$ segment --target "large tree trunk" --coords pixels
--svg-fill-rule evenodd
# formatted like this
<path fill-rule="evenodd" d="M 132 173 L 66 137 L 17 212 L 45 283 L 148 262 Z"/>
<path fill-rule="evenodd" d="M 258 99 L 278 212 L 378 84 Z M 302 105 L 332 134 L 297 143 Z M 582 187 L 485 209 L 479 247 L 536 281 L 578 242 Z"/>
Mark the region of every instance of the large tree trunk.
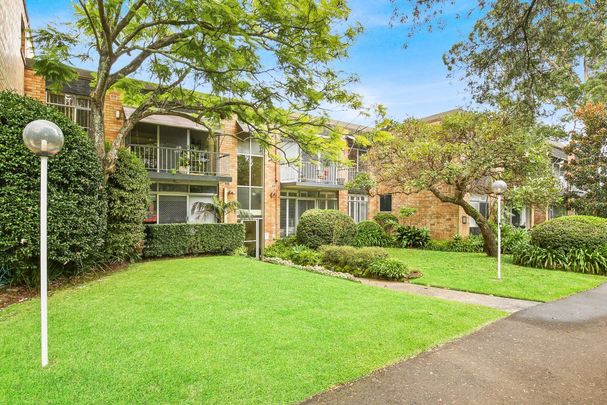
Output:
<path fill-rule="evenodd" d="M 486 254 L 493 257 L 497 256 L 498 251 L 496 238 L 493 232 L 493 230 L 488 221 L 482 214 L 466 201 L 462 199 L 458 201 L 458 205 L 462 206 L 465 212 L 474 219 L 478 226 L 481 232 L 484 242 L 484 250 Z"/>
<path fill-rule="evenodd" d="M 105 157 L 105 137 L 104 114 L 104 102 L 91 98 L 91 113 L 90 136 L 98 156 L 102 162 Z"/>

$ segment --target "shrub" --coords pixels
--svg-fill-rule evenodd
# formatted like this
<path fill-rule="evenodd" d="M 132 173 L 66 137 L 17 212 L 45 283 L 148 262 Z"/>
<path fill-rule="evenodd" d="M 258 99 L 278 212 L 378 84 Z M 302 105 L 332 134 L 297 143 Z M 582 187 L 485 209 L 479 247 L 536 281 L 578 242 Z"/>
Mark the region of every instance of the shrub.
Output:
<path fill-rule="evenodd" d="M 532 245 L 546 249 L 588 249 L 590 250 L 599 249 L 607 245 L 607 219 L 589 216 L 567 216 L 556 218 L 545 222 L 534 227 L 530 232 Z"/>
<path fill-rule="evenodd" d="M 295 237 L 288 237 L 286 238 L 282 238 L 276 241 L 270 246 L 263 250 L 263 256 L 270 257 L 281 258 L 286 260 L 290 260 L 289 258 L 292 251 L 292 247 L 297 244 Z"/>
<path fill-rule="evenodd" d="M 516 248 L 520 244 L 529 244 L 530 238 L 529 231 L 523 228 L 519 228 L 508 225 L 502 225 L 502 230 L 501 234 L 502 238 L 502 252 L 507 254 L 511 254 Z"/>
<path fill-rule="evenodd" d="M 403 226 L 399 225 L 396 229 L 396 234 L 395 239 L 399 246 L 404 247 L 422 248 L 426 246 L 430 240 L 429 232 L 427 228 L 420 228 L 413 226 Z"/>
<path fill-rule="evenodd" d="M 385 249 L 378 247 L 371 247 L 357 248 L 349 246 L 324 246 L 320 249 L 321 257 L 321 264 L 327 268 L 337 271 L 349 273 L 361 277 L 367 277 L 370 265 L 375 261 L 381 259 L 385 259 L 389 257 L 388 253 Z"/>
<path fill-rule="evenodd" d="M 607 248 L 596 249 L 576 248 L 566 250 L 564 249 L 547 249 L 540 247 L 527 244 L 518 244 L 513 251 L 513 262 L 519 265 L 531 267 L 562 270 L 585 273 L 607 275 Z"/>
<path fill-rule="evenodd" d="M 320 264 L 320 253 L 303 245 L 296 245 L 291 247 L 291 251 L 288 259 L 295 264 L 305 266 L 314 266 Z"/>
<path fill-rule="evenodd" d="M 48 247 L 49 277 L 68 276 L 81 272 L 101 260 L 106 229 L 107 202 L 103 186 L 103 176 L 100 162 L 90 141 L 81 128 L 60 112 L 35 100 L 9 92 L 0 92 L 0 268 L 7 283 L 32 285 L 39 282 L 39 198 L 40 160 L 25 147 L 22 140 L 22 132 L 27 123 L 37 119 L 45 119 L 56 123 L 63 131 L 65 142 L 64 146 L 58 155 L 49 159 L 48 184 Z"/>
<path fill-rule="evenodd" d="M 146 226 L 146 233 L 145 244 L 143 253 L 145 257 L 179 256 L 197 254 L 229 254 L 244 245 L 244 224 L 160 224 Z"/>
<path fill-rule="evenodd" d="M 147 209 L 150 202 L 150 181 L 144 165 L 136 156 L 126 149 L 120 149 L 118 153 L 115 172 L 108 179 L 107 187 L 108 209 L 106 248 L 106 256 L 108 260 L 117 262 L 137 260 L 143 251 L 144 231 L 144 221 Z"/>
<path fill-rule="evenodd" d="M 390 213 L 383 212 L 379 212 L 374 216 L 373 220 L 383 228 L 386 233 L 391 234 L 394 230 L 398 223 L 398 218 L 394 214 Z"/>
<path fill-rule="evenodd" d="M 481 235 L 471 235 L 463 239 L 460 235 L 456 235 L 450 240 L 431 240 L 425 248 L 429 250 L 440 251 L 458 252 L 481 253 L 484 251 L 484 241 Z"/>
<path fill-rule="evenodd" d="M 409 273 L 407 265 L 402 261 L 395 258 L 389 258 L 385 259 L 381 259 L 373 261 L 368 268 L 368 276 L 374 278 L 393 280 L 402 280 L 407 277 L 408 273 Z"/>
<path fill-rule="evenodd" d="M 347 215 L 336 210 L 330 210 L 312 209 L 303 213 L 299 220 L 297 227 L 297 239 L 299 243 L 315 249 L 323 245 L 352 245 L 357 232 L 356 225 L 352 218 Z"/>
<path fill-rule="evenodd" d="M 375 222 L 369 221 L 362 221 L 357 226 L 357 234 L 354 241 L 354 246 L 364 247 L 365 246 L 378 246 L 383 247 L 392 245 L 392 239 L 389 237 L 381 226 Z"/>

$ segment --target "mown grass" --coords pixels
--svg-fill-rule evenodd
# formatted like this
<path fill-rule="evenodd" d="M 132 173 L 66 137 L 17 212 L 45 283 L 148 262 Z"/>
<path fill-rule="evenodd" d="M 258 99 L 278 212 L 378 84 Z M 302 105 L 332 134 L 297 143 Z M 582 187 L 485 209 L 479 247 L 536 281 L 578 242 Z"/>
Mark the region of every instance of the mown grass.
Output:
<path fill-rule="evenodd" d="M 207 257 L 146 262 L 131 266 L 128 270 L 78 287 L 57 292 L 49 299 L 50 347 L 51 364 L 45 369 L 39 368 L 39 300 L 12 305 L 0 312 L 0 403 L 293 403 L 336 385 L 367 374 L 378 368 L 464 334 L 505 314 L 496 310 L 405 294 L 238 257 Z"/>
<path fill-rule="evenodd" d="M 413 269 L 420 270 L 424 275 L 412 283 L 501 296 L 545 302 L 553 300 L 595 287 L 606 281 L 606 277 L 576 273 L 523 267 L 512 264 L 511 256 L 503 256 L 502 269 L 502 280 L 497 280 L 497 260 L 480 253 L 460 253 L 433 251 L 414 249 L 390 249 L 390 254 L 403 260 Z"/>

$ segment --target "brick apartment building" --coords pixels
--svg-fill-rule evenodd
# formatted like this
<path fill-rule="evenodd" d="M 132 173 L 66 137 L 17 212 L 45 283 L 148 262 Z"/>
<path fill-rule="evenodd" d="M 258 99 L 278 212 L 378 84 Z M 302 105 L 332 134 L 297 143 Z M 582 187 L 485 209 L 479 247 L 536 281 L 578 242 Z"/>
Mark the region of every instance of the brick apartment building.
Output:
<path fill-rule="evenodd" d="M 459 207 L 441 202 L 428 192 L 413 195 L 391 194 L 389 190 L 379 188 L 381 194 L 372 196 L 347 192 L 345 184 L 359 173 L 365 171 L 364 156 L 366 151 L 355 146 L 351 135 L 366 128 L 335 121 L 349 133 L 346 137 L 348 148 L 344 152 L 353 165 L 344 168 L 331 163 L 322 163 L 302 153 L 296 143 L 282 146 L 289 158 L 301 156 L 298 165 L 275 162 L 248 134 L 245 126 L 234 120 L 225 120 L 216 131 L 217 136 L 212 139 L 205 128 L 182 117 L 158 115 L 144 118 L 126 138 L 125 145 L 138 155 L 148 169 L 152 184 L 152 202 L 146 222 L 157 223 L 210 222 L 213 218 L 192 213 L 192 207 L 199 202 L 209 202 L 214 194 L 225 200 L 239 200 L 242 209 L 248 210 L 252 217 L 245 220 L 247 245 L 253 253 L 281 237 L 293 234 L 301 214 L 310 208 L 337 209 L 353 217 L 356 222 L 372 218 L 379 211 L 398 214 L 400 207 L 417 208 L 416 214 L 407 219 L 408 223 L 429 228 L 433 237 L 443 239 L 475 233 L 475 224 Z M 45 79 L 35 74 L 31 66 L 32 47 L 27 38 L 28 19 L 23 0 L 5 0 L 0 11 L 0 89 L 11 89 L 59 109 L 86 130 L 90 119 L 89 91 L 90 71 L 78 70 L 79 78 L 58 93 L 50 91 Z M 106 139 L 112 141 L 125 120 L 134 109 L 123 104 L 119 92 L 109 92 L 105 104 Z M 512 221 L 518 226 L 529 227 L 561 212 L 526 209 L 512 213 Z M 470 201 L 484 213 L 490 206 L 486 196 L 470 196 Z M 554 144 L 555 168 L 559 168 L 559 161 L 567 158 L 560 146 Z M 439 120 L 444 113 L 425 118 L 429 121 Z M 233 223 L 239 219 L 233 214 L 226 219 Z M 21 28 L 16 30 L 14 21 L 21 21 Z"/>

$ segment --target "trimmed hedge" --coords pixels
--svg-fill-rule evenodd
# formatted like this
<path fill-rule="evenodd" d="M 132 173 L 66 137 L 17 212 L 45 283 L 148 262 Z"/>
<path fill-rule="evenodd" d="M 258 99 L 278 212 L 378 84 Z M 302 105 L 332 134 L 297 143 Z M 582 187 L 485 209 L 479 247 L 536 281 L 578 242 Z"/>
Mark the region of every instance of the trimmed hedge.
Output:
<path fill-rule="evenodd" d="M 137 260 L 142 253 L 145 235 L 144 231 L 145 227 L 144 221 L 150 200 L 150 180 L 146 169 L 142 162 L 132 153 L 127 149 L 122 148 L 118 152 L 115 172 L 109 177 L 107 185 L 108 207 L 108 224 L 106 242 L 106 254 L 107 260 L 116 262 Z"/>
<path fill-rule="evenodd" d="M 297 239 L 299 243 L 315 249 L 323 245 L 351 245 L 354 241 L 357 231 L 356 225 L 353 219 L 349 216 L 337 210 L 330 210 L 312 209 L 304 212 L 300 218 L 297 227 Z"/>
<path fill-rule="evenodd" d="M 484 250 L 484 241 L 481 235 L 471 235 L 464 238 L 459 235 L 455 235 L 451 240 L 431 240 L 424 248 L 428 250 L 438 251 L 455 252 L 478 253 L 482 253 Z"/>
<path fill-rule="evenodd" d="M 597 217 L 581 216 L 568 216 L 560 217 L 547 221 L 532 228 L 530 232 L 531 240 L 531 244 L 538 247 L 546 249 L 589 249 L 591 250 L 600 249 L 607 246 L 607 219 Z"/>
<path fill-rule="evenodd" d="M 243 246 L 245 234 L 245 224 L 221 224 L 159 224 L 146 226 L 146 236 L 143 256 L 149 257 L 179 256 L 201 254 L 228 254 Z"/>
<path fill-rule="evenodd" d="M 93 266 L 103 259 L 103 249 L 106 230 L 107 202 L 103 184 L 102 167 L 92 144 L 82 129 L 60 112 L 35 100 L 9 92 L 0 92 L 0 279 L 0 283 L 35 285 L 39 283 L 39 199 L 40 159 L 31 153 L 23 144 L 22 135 L 23 128 L 30 122 L 37 119 L 45 119 L 53 122 L 61 128 L 65 139 L 64 146 L 58 155 L 49 159 L 48 182 L 48 244 L 49 278 L 74 275 Z"/>
<path fill-rule="evenodd" d="M 392 238 L 390 238 L 381 226 L 375 222 L 371 221 L 361 221 L 357 226 L 357 234 L 353 244 L 360 247 L 367 246 L 375 246 L 384 247 L 392 245 Z"/>
<path fill-rule="evenodd" d="M 321 256 L 321 264 L 328 269 L 340 272 L 346 272 L 358 277 L 380 278 L 394 280 L 399 280 L 404 278 L 408 275 L 408 270 L 406 264 L 397 259 L 390 258 L 388 253 L 385 249 L 378 247 L 369 247 L 357 248 L 350 246 L 324 246 L 320 248 Z"/>

